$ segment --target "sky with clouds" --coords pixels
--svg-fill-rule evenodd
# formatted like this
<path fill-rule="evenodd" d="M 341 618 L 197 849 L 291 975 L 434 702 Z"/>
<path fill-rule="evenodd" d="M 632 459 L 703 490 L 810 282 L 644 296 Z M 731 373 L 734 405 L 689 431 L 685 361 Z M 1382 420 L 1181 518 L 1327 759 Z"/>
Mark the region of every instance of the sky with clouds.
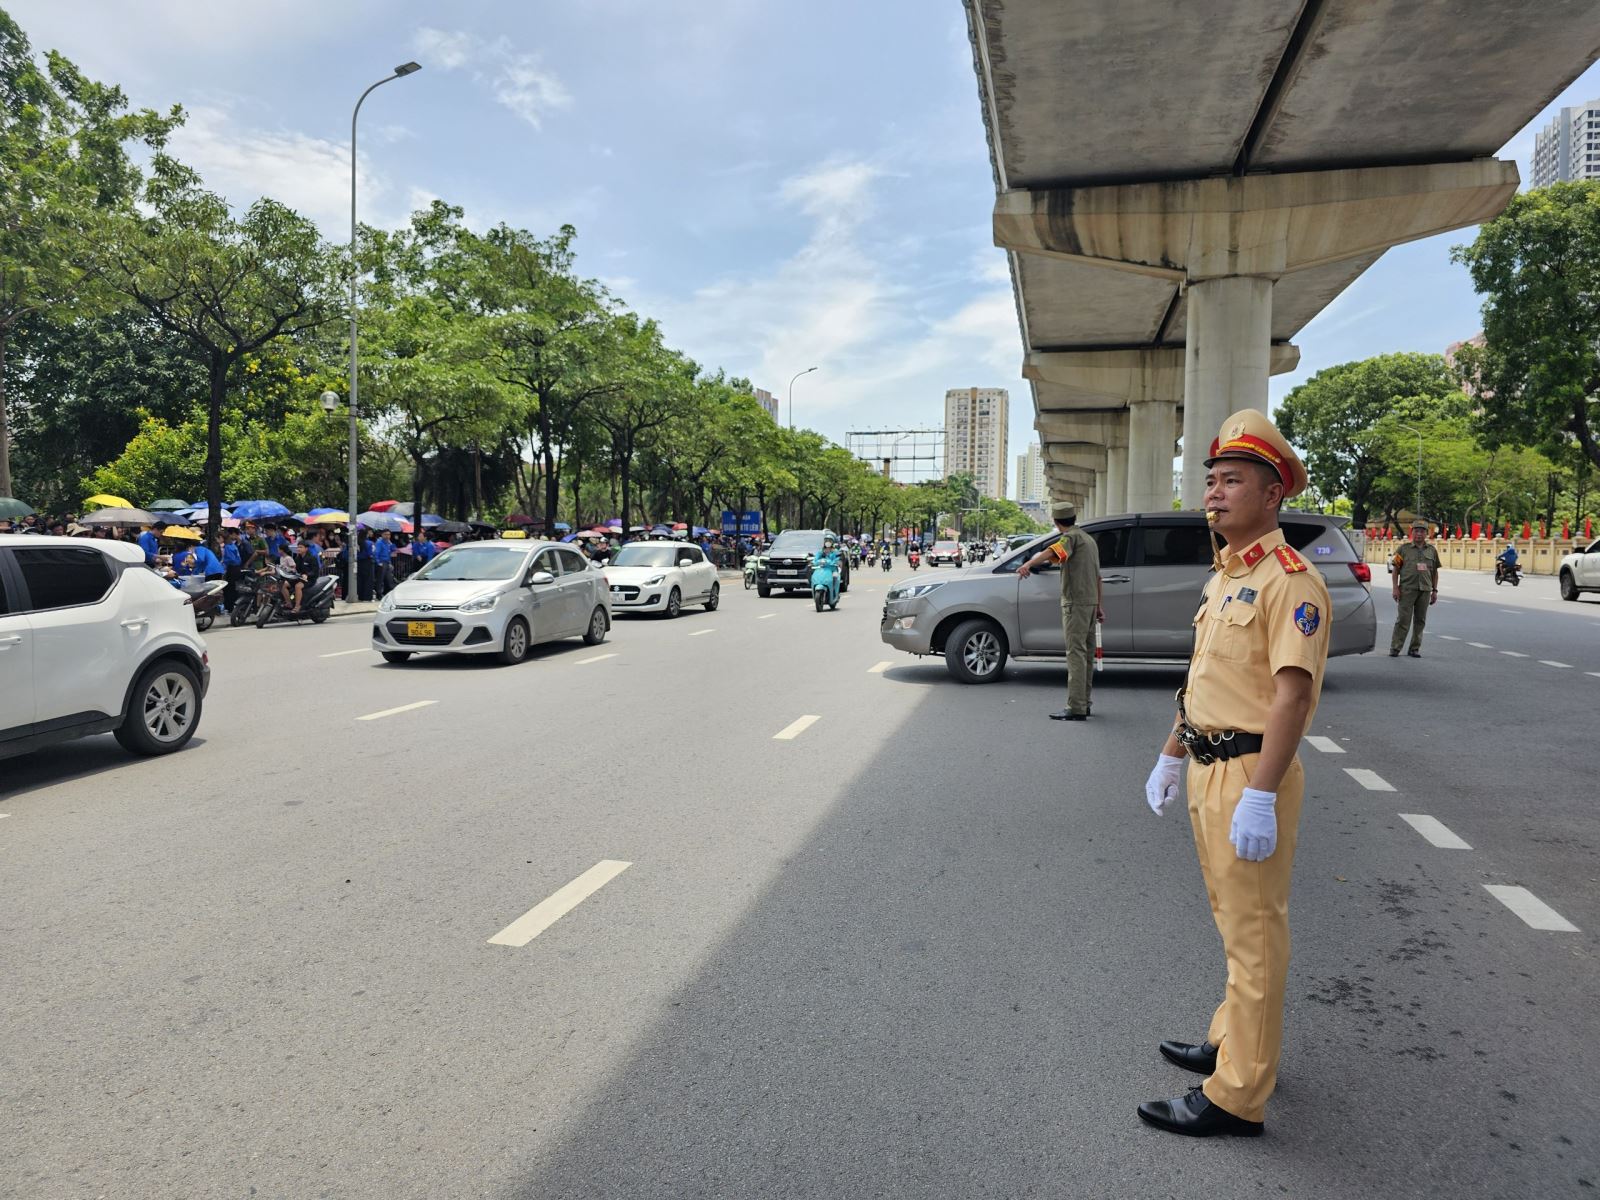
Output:
<path fill-rule="evenodd" d="M 938 426 L 946 387 L 1009 387 L 1012 455 L 1032 441 L 1032 415 L 1008 274 L 989 232 L 993 190 L 962 7 L 958 0 L 697 0 L 498 0 L 424 4 L 414 0 L 0 0 L 28 32 L 36 50 L 59 49 L 95 77 L 122 84 L 136 104 L 189 110 L 174 149 L 236 204 L 269 194 L 314 217 L 333 238 L 348 236 L 349 111 L 362 88 L 411 58 L 425 70 L 374 92 L 361 112 L 361 219 L 392 226 L 435 196 L 464 207 L 474 227 L 504 221 L 545 234 L 570 221 L 579 231 L 579 265 L 636 310 L 661 320 L 670 342 L 712 370 L 720 366 L 782 397 L 791 375 L 818 366 L 794 386 L 795 419 L 842 443 L 847 430 Z M 1300 369 L 1272 381 L 1274 401 L 1322 366 L 1391 350 L 1435 351 L 1478 330 L 1478 298 L 1448 253 L 1470 230 L 1393 249 L 1302 332 Z M 1600 68 L 1590 68 L 1551 108 L 1600 96 Z M 1548 110 L 1504 149 L 1528 178 L 1534 131 Z"/>

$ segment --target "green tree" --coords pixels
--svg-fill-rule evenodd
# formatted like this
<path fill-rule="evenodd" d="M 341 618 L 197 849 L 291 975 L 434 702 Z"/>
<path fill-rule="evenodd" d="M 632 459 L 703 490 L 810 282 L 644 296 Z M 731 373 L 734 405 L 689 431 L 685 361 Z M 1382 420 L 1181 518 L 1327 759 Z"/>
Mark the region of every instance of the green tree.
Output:
<path fill-rule="evenodd" d="M 1309 476 L 1321 496 L 1345 495 L 1351 501 L 1353 525 L 1362 526 L 1367 522 L 1374 480 L 1379 464 L 1370 435 L 1380 420 L 1389 417 L 1424 426 L 1439 418 L 1464 415 L 1468 401 L 1440 355 L 1397 352 L 1326 368 L 1290 392 L 1276 412 L 1277 426 L 1291 442 L 1302 449 Z"/>
<path fill-rule="evenodd" d="M 183 341 L 207 377 L 207 430 L 205 494 L 210 511 L 208 529 L 214 532 L 222 499 L 224 425 L 228 393 L 247 359 L 276 341 L 314 330 L 336 317 L 339 271 L 311 222 L 269 198 L 258 201 L 241 217 L 234 217 L 221 197 L 201 189 L 191 172 L 164 160 L 151 193 L 154 215 L 122 220 L 110 258 L 110 278 L 162 328 Z"/>
<path fill-rule="evenodd" d="M 176 106 L 165 117 L 149 109 L 130 111 L 121 89 L 89 80 L 65 57 L 53 51 L 38 65 L 24 32 L 4 10 L 0 10 L 0 495 L 12 494 L 11 441 L 6 388 L 6 350 L 20 323 L 44 319 L 67 320 L 93 309 L 105 299 L 97 286 L 104 267 L 100 217 L 112 210 L 126 210 L 139 191 L 140 173 L 127 149 L 131 142 L 159 151 L 171 130 L 183 120 Z"/>
<path fill-rule="evenodd" d="M 1500 215 L 1482 225 L 1473 244 L 1454 248 L 1454 258 L 1468 267 L 1475 288 L 1483 297 L 1484 347 L 1463 347 L 1457 361 L 1461 374 L 1475 390 L 1479 403 L 1478 426 L 1492 444 L 1522 444 L 1559 455 L 1563 443 L 1574 441 L 1590 464 L 1600 466 L 1600 249 L 1600 182 L 1562 183 L 1516 195 Z"/>

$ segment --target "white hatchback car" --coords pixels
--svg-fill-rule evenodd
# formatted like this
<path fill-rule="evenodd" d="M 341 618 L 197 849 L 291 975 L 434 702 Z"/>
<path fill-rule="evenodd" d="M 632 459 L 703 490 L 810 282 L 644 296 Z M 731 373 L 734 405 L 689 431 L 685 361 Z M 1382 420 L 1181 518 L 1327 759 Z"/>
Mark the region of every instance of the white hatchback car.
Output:
<path fill-rule="evenodd" d="M 372 645 L 388 662 L 403 662 L 418 651 L 496 655 L 507 665 L 522 662 L 533 644 L 578 635 L 591 645 L 602 643 L 611 626 L 609 598 L 600 574 L 572 546 L 541 541 L 492 540 L 462 543 L 447 549 L 385 596 L 372 629 Z"/>
<path fill-rule="evenodd" d="M 1575 601 L 1583 591 L 1600 591 L 1600 540 L 1595 540 L 1585 548 L 1577 549 L 1563 558 L 1558 568 L 1559 592 L 1563 600 Z"/>
<path fill-rule="evenodd" d="M 703 604 L 706 611 L 715 611 L 720 601 L 720 588 L 716 567 L 707 560 L 701 548 L 691 543 L 658 541 L 631 543 L 620 548 L 602 571 L 610 592 L 611 603 L 615 610 L 663 613 L 668 619 L 677 617 L 685 604 Z"/>
<path fill-rule="evenodd" d="M 0 759 L 88 734 L 112 731 L 123 748 L 145 756 L 168 753 L 185 746 L 197 728 L 210 675 L 205 643 L 196 633 L 194 615 L 184 595 L 146 566 L 139 546 L 110 540 L 0 534 Z"/>

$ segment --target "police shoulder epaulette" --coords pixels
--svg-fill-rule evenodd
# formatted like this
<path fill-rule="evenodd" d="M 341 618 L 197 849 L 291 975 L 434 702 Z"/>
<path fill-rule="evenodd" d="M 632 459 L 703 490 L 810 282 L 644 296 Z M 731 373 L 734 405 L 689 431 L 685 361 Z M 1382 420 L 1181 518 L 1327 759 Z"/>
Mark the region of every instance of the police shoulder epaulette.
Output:
<path fill-rule="evenodd" d="M 1307 566 L 1292 548 L 1287 545 L 1276 546 L 1275 552 L 1285 573 L 1295 573 L 1307 570 Z"/>

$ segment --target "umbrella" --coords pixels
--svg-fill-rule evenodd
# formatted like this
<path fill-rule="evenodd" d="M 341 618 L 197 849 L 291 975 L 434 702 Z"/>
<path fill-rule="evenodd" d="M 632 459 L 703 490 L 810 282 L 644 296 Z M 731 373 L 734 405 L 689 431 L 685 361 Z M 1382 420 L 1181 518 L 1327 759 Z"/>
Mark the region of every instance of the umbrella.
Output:
<path fill-rule="evenodd" d="M 575 533 L 572 537 L 578 540 L 602 540 L 607 536 L 603 533 L 590 530 Z"/>
<path fill-rule="evenodd" d="M 565 543 L 569 543 L 577 540 L 578 535 L 569 533 L 559 539 L 560 542 Z"/>
<path fill-rule="evenodd" d="M 303 512 L 302 512 L 292 514 L 292 519 L 304 525 L 308 520 L 310 514 Z"/>
<path fill-rule="evenodd" d="M 190 502 L 169 498 L 154 500 L 147 506 L 150 511 L 159 512 L 183 512 L 195 507 Z"/>
<path fill-rule="evenodd" d="M 389 511 L 410 519 L 413 514 L 415 506 L 412 502 L 391 502 L 387 508 L 382 508 L 373 505 L 373 511 Z"/>
<path fill-rule="evenodd" d="M 198 543 L 201 539 L 198 531 L 189 527 L 169 524 L 160 536 L 169 539 Z"/>
<path fill-rule="evenodd" d="M 623 524 L 622 520 L 619 518 L 610 518 L 606 523 L 606 528 L 617 529 L 621 529 Z"/>
<path fill-rule="evenodd" d="M 25 517 L 32 514 L 36 511 L 24 502 L 8 497 L 0 497 L 0 519 L 12 519 Z"/>
<path fill-rule="evenodd" d="M 317 507 L 309 510 L 307 514 L 307 518 L 315 518 L 326 514 L 338 512 L 342 514 L 345 510 L 327 507 Z"/>
<path fill-rule="evenodd" d="M 445 519 L 436 514 L 424 513 L 421 519 L 421 523 L 424 529 L 435 527 Z"/>
<path fill-rule="evenodd" d="M 375 512 L 387 512 L 395 508 L 399 502 L 394 500 L 382 500 L 371 505 L 368 511 Z"/>
<path fill-rule="evenodd" d="M 79 522 L 85 525 L 152 525 L 162 518 L 146 511 L 128 506 L 105 507 L 81 517 Z"/>
<path fill-rule="evenodd" d="M 108 508 L 113 507 L 132 510 L 134 507 L 131 501 L 110 494 L 97 494 L 85 499 L 84 504 L 89 505 Z"/>
<path fill-rule="evenodd" d="M 557 521 L 553 526 L 554 530 L 561 532 L 571 532 L 571 526 L 569 523 Z"/>
<path fill-rule="evenodd" d="M 506 524 L 513 525 L 530 525 L 535 523 L 535 519 L 525 514 L 519 513 L 514 513 L 506 518 Z"/>
<path fill-rule="evenodd" d="M 184 512 L 175 512 L 152 510 L 155 517 L 174 527 L 195 525 L 196 518 Z"/>
<path fill-rule="evenodd" d="M 348 514 L 341 510 L 332 510 L 325 509 L 313 511 L 306 524 L 314 526 L 322 526 L 326 525 L 341 526 L 348 523 Z"/>
<path fill-rule="evenodd" d="M 404 532 L 409 528 L 408 523 L 399 516 L 386 511 L 368 511 L 358 515 L 357 520 L 358 524 L 372 530 L 396 532 Z"/>
<path fill-rule="evenodd" d="M 236 504 L 232 510 L 232 515 L 242 520 L 264 520 L 291 517 L 292 513 L 287 507 L 278 502 L 270 500 L 250 500 Z"/>
<path fill-rule="evenodd" d="M 684 523 L 673 523 L 671 528 L 675 530 L 681 530 L 686 529 L 689 527 Z"/>
<path fill-rule="evenodd" d="M 446 519 L 440 519 L 431 527 L 435 533 L 453 534 L 470 532 L 473 527 L 470 523 Z M 426 517 L 423 525 L 427 528 Z"/>

